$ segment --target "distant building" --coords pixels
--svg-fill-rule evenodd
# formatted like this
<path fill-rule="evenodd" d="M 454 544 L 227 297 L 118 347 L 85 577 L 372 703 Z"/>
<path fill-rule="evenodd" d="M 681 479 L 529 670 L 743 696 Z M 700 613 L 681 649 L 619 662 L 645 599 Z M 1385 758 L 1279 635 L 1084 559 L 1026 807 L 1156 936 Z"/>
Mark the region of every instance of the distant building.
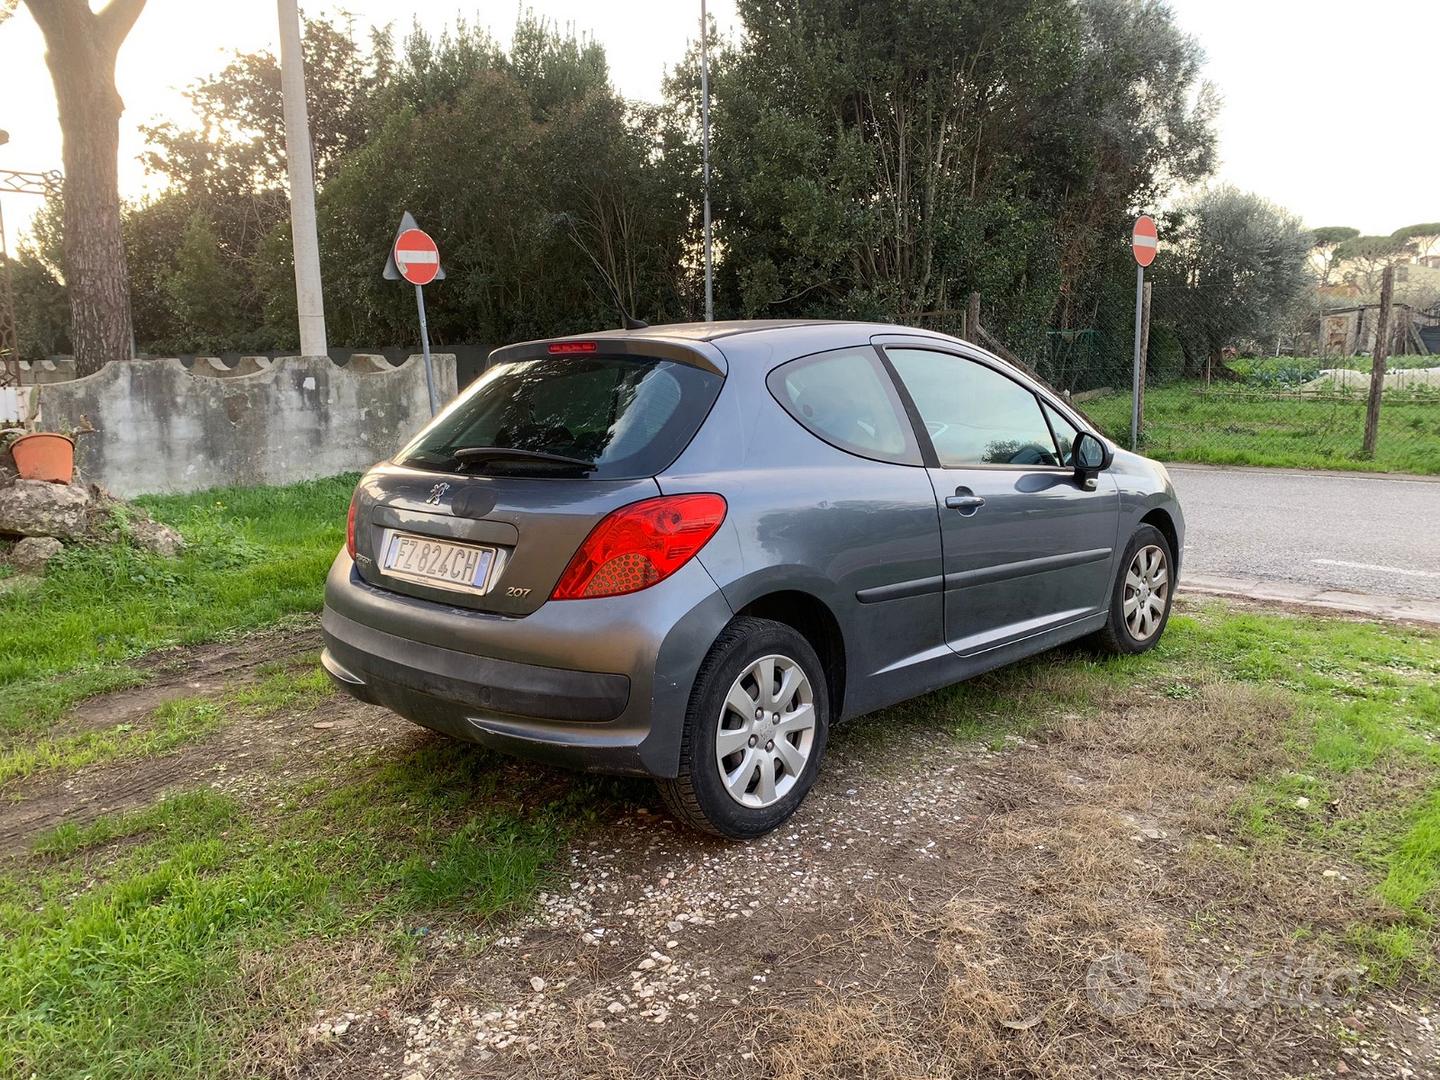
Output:
<path fill-rule="evenodd" d="M 1373 353 L 1379 317 L 1379 304 L 1364 304 L 1327 311 L 1321 318 L 1319 352 L 1321 356 L 1346 356 Z M 1392 304 L 1392 337 L 1389 350 L 1390 355 L 1424 354 L 1433 352 L 1430 342 L 1437 340 L 1436 329 L 1440 327 L 1440 316 L 1433 312 L 1419 311 L 1404 303 Z M 1398 281 L 1400 270 L 1416 267 L 1396 267 Z"/>
<path fill-rule="evenodd" d="M 1429 256 L 1423 259 L 1418 258 L 1412 263 L 1397 263 L 1394 268 L 1394 279 L 1397 287 L 1406 286 L 1440 291 L 1440 256 Z"/>

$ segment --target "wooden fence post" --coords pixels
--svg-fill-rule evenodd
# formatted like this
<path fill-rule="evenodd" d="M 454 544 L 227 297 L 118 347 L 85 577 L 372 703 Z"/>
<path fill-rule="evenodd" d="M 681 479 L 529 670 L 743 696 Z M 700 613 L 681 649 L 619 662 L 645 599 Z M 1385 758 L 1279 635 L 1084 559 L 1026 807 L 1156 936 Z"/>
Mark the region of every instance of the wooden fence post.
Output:
<path fill-rule="evenodd" d="M 1143 438 L 1145 419 L 1145 387 L 1148 374 L 1148 341 L 1150 332 L 1152 287 L 1152 282 L 1146 281 L 1143 286 L 1143 294 L 1140 339 L 1140 369 L 1137 391 L 1139 399 L 1138 415 L 1140 432 Z"/>
<path fill-rule="evenodd" d="M 980 339 L 979 333 L 980 311 L 980 294 L 977 290 L 969 293 L 965 326 L 965 339 L 974 343 L 978 343 Z"/>
<path fill-rule="evenodd" d="M 1363 456 L 1369 458 L 1374 457 L 1378 436 L 1378 427 L 1389 343 L 1394 270 L 1393 266 L 1386 266 L 1383 271 L 1381 284 L 1380 307 L 1375 333 L 1375 344 L 1372 360 L 1371 378 L 1367 406 L 1362 451 Z"/>

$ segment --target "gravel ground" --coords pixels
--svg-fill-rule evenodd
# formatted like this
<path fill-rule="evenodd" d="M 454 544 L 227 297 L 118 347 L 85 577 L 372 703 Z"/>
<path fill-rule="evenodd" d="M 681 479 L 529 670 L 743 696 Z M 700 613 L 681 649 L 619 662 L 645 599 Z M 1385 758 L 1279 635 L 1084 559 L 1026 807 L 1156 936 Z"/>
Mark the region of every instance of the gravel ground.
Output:
<path fill-rule="evenodd" d="M 1116 800 L 1113 765 L 1062 740 L 1036 744 L 1012 736 L 998 749 L 963 744 L 929 731 L 878 735 L 864 724 L 838 734 L 822 780 L 792 825 L 749 845 L 706 840 L 679 829 L 658 811 L 639 807 L 574 846 L 563 888 L 542 895 L 533 913 L 498 936 L 460 923 L 430 933 L 426 974 L 408 992 L 365 1004 L 336 1001 L 310 1028 L 302 1076 L 368 1076 L 415 1080 L 484 1076 L 941 1076 L 988 1070 L 997 1075 L 1440 1076 L 1440 1041 L 1431 1004 L 1356 990 L 1354 975 L 1340 978 L 1337 998 L 1320 1004 L 1276 1001 L 1274 972 L 1294 946 L 1280 926 L 1244 916 L 1196 934 L 1206 889 L 1189 849 L 1227 847 L 1220 834 L 1192 835 L 1183 799 Z M 1118 1011 L 1094 978 L 1115 956 L 1153 960 L 1156 985 L 1137 1010 Z M 1240 1006 L 1194 992 L 1263 966 L 1269 994 Z M 1161 971 L 1189 979 L 1191 1002 L 1159 990 Z M 1314 883 L 1339 895 L 1355 885 L 1336 871 Z M 1318 952 L 1303 958 L 1312 967 L 1342 971 L 1339 957 Z"/>

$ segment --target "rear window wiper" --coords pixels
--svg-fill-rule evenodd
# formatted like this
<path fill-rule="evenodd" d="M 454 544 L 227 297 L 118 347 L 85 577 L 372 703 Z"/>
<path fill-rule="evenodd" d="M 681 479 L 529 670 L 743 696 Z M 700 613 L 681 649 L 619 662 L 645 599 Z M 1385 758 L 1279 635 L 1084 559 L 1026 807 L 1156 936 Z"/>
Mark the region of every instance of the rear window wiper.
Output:
<path fill-rule="evenodd" d="M 597 467 L 594 462 L 558 454 L 503 447 L 466 447 L 457 449 L 450 453 L 453 458 L 463 461 L 508 461 L 520 463 L 549 464 L 587 472 L 594 471 Z"/>

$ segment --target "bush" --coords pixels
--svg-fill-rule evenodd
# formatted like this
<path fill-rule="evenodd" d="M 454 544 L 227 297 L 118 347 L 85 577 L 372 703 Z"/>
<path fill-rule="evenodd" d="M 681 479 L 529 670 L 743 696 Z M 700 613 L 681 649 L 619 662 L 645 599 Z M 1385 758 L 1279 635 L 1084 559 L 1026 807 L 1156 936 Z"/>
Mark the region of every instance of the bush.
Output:
<path fill-rule="evenodd" d="M 1320 358 L 1280 356 L 1276 357 L 1243 357 L 1229 362 L 1230 369 L 1241 377 L 1246 385 L 1263 388 L 1287 389 L 1297 387 L 1316 378 L 1326 365 Z"/>

